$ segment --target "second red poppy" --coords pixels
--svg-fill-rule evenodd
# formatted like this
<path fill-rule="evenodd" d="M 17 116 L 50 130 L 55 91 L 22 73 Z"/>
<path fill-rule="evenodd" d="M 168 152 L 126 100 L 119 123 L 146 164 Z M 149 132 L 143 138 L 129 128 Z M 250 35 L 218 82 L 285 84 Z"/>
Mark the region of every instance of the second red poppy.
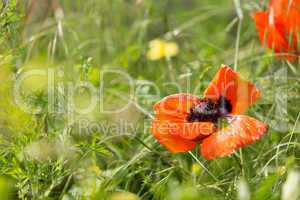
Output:
<path fill-rule="evenodd" d="M 294 61 L 298 59 L 300 48 L 299 42 L 300 32 L 300 0 L 271 0 L 268 9 L 265 11 L 259 11 L 254 13 L 253 16 L 254 21 L 255 21 L 261 43 L 269 48 L 274 50 L 280 58 L 284 58 L 291 61 Z"/>

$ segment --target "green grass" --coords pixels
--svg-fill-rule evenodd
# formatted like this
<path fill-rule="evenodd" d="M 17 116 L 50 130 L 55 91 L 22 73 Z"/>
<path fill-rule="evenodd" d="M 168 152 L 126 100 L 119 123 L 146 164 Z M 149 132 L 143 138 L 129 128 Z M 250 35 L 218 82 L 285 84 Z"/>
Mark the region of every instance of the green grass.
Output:
<path fill-rule="evenodd" d="M 270 51 L 261 47 L 254 24 L 250 16 L 252 12 L 267 5 L 259 1 L 240 1 L 243 18 L 239 20 L 234 1 L 196 0 L 143 0 L 139 1 L 127 0 L 99 0 L 74 1 L 68 0 L 60 1 L 61 10 L 56 7 L 56 13 L 48 6 L 42 6 L 37 9 L 28 10 L 22 1 L 11 0 L 6 4 L 0 3 L 0 36 L 0 199 L 113 199 L 128 200 L 138 198 L 147 200 L 152 199 L 188 200 L 199 199 L 237 199 L 241 184 L 247 183 L 252 199 L 280 199 L 283 184 L 289 171 L 299 169 L 300 160 L 299 121 L 300 110 L 298 105 L 300 96 L 300 64 L 277 59 Z M 255 82 L 263 93 L 263 98 L 248 110 L 248 114 L 270 124 L 270 130 L 260 141 L 239 151 L 233 156 L 207 161 L 200 156 L 198 147 L 192 152 L 173 155 L 161 146 L 152 136 L 149 129 L 153 114 L 152 105 L 165 96 L 179 92 L 189 92 L 200 96 L 222 63 L 232 66 L 245 77 Z M 54 74 L 54 98 L 49 102 L 46 76 L 33 76 L 25 80 L 21 87 L 21 99 L 30 109 L 40 111 L 33 113 L 27 113 L 14 103 L 13 87 L 21 75 L 33 69 Z M 175 58 L 150 61 L 146 58 L 149 41 L 160 38 L 176 42 L 181 50 Z M 81 81 L 88 82 L 94 86 L 100 99 L 96 100 L 96 108 L 85 114 L 78 114 L 75 108 L 82 109 L 89 105 L 91 99 L 88 92 L 82 88 L 74 94 L 70 93 L 72 87 Z M 117 70 L 129 75 L 135 86 L 135 95 L 129 94 L 130 87 L 125 77 L 107 72 L 109 70 Z M 111 114 L 99 111 L 101 107 L 109 110 L 124 106 L 129 102 L 129 107 L 123 111 Z M 123 197 L 111 196 L 117 192 L 126 192 Z M 175 81 L 181 90 L 176 87 L 171 81 Z M 103 95 L 100 94 L 99 86 L 103 88 Z M 124 124 L 129 125 L 128 129 L 124 130 Z M 84 125 L 89 124 L 89 131 Z M 72 108 L 72 100 L 76 106 Z"/>

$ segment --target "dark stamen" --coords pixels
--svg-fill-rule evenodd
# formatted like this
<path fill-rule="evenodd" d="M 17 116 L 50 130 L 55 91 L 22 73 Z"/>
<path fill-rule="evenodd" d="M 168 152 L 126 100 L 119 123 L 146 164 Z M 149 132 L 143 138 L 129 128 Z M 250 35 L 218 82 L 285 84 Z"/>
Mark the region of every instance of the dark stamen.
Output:
<path fill-rule="evenodd" d="M 200 103 L 190 110 L 187 121 L 191 122 L 217 122 L 219 118 L 223 117 L 228 114 L 232 111 L 232 106 L 230 100 L 226 99 L 226 98 L 222 96 L 216 101 L 214 101 L 210 99 L 204 99 L 200 101 Z"/>
<path fill-rule="evenodd" d="M 232 105 L 230 101 L 231 100 L 229 100 L 222 96 L 220 96 L 219 100 L 218 98 L 219 109 L 220 115 L 223 116 L 227 115 L 227 114 L 231 113 L 232 109 Z"/>

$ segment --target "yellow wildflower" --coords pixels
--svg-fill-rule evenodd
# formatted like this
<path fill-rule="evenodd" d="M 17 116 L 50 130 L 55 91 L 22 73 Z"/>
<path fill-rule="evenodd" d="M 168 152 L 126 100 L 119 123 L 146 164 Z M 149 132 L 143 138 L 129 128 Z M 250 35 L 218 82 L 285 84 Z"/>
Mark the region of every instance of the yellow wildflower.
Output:
<path fill-rule="evenodd" d="M 90 165 L 88 169 L 89 171 L 95 173 L 98 177 L 101 173 L 101 169 L 96 165 L 91 165 L 91 167 Z"/>
<path fill-rule="evenodd" d="M 283 176 L 286 172 L 287 170 L 285 166 L 279 166 L 277 169 L 277 173 L 279 176 Z"/>
<path fill-rule="evenodd" d="M 178 54 L 179 50 L 178 45 L 174 42 L 167 42 L 163 40 L 159 39 L 155 39 L 155 40 L 150 41 L 149 46 L 150 48 L 148 52 L 147 53 L 147 58 L 150 60 L 158 60 L 165 57 L 170 57 L 175 56 Z"/>
<path fill-rule="evenodd" d="M 133 193 L 125 192 L 117 192 L 113 194 L 110 198 L 110 200 L 139 200 L 140 198 L 134 194 Z"/>
<path fill-rule="evenodd" d="M 191 166 L 191 170 L 193 174 L 199 174 L 201 172 L 201 168 L 199 164 L 195 163 Z"/>

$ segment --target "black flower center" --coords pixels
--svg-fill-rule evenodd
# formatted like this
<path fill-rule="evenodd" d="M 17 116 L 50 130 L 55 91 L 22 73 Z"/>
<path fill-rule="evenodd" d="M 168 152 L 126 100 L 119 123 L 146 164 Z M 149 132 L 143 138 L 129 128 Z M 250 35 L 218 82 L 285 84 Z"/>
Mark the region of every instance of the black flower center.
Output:
<path fill-rule="evenodd" d="M 225 116 L 231 112 L 232 110 L 232 105 L 230 101 L 224 97 L 222 95 L 217 101 L 209 99 L 204 99 L 200 101 L 201 102 L 194 107 L 193 108 L 192 107 L 188 116 L 188 121 L 191 122 L 217 122 L 219 118 L 221 118 Z"/>

